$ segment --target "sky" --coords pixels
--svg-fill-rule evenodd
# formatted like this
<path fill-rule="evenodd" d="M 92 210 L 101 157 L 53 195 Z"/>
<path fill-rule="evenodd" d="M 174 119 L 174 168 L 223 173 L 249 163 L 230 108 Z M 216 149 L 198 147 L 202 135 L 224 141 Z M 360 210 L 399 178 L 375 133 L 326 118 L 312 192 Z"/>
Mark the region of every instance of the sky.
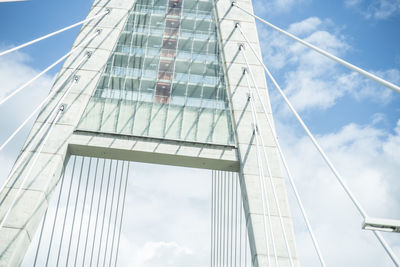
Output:
<path fill-rule="evenodd" d="M 258 24 L 258 31 L 265 62 L 300 114 L 370 216 L 396 219 L 400 219 L 400 182 L 399 178 L 400 162 L 400 96 L 392 91 L 351 72 L 313 52 L 263 25 Z M 399 85 L 400 80 L 400 0 L 330 0 L 326 1 L 306 0 L 253 0 L 256 14 L 276 25 L 352 63 Z M 373 235 L 360 229 L 362 219 L 277 93 L 269 81 L 270 96 L 279 137 L 323 253 L 329 266 L 393 266 Z M 84 19 L 93 1 L 72 0 L 66 1 L 33 0 L 28 2 L 0 3 L 0 51 Z M 75 29 L 12 54 L 0 58 L 0 99 L 70 50 L 79 29 Z M 55 68 L 20 95 L 0 108 L 0 140 L 5 140 L 46 95 L 59 68 Z M 133 246 L 138 251 L 147 251 L 143 260 L 138 260 L 138 266 L 158 266 L 165 259 L 156 259 L 157 252 L 163 252 L 177 266 L 186 266 L 182 262 L 194 260 L 196 266 L 202 266 L 206 252 L 196 257 L 186 256 L 197 249 L 189 237 L 174 241 L 174 235 L 165 234 L 158 239 L 154 237 L 145 238 Z M 288 192 L 295 230 L 298 255 L 303 266 L 319 266 L 316 256 L 291 190 L 288 185 Z M 0 182 L 4 181 L 31 127 L 26 127 L 6 149 L 0 152 Z M 199 189 L 186 197 L 197 200 L 204 206 L 208 205 L 208 184 L 200 180 L 210 178 L 210 172 L 197 170 L 194 179 Z M 152 166 L 138 164 L 136 168 L 138 183 L 132 187 L 141 188 L 140 177 L 151 177 L 149 187 L 160 182 Z M 157 170 L 168 178 L 192 176 L 193 170 L 157 166 Z M 384 234 L 391 246 L 400 258 L 400 236 L 395 234 Z M 185 215 L 194 218 L 204 213 L 204 209 L 191 209 L 186 206 Z M 173 226 L 167 227 L 163 216 L 149 219 L 165 222 L 158 232 L 177 231 Z M 178 189 L 159 185 L 167 195 L 175 195 Z M 163 209 L 162 205 L 155 204 L 147 207 L 155 211 Z M 156 201 L 158 192 L 148 192 L 152 200 Z M 186 189 L 194 185 L 177 183 Z"/>

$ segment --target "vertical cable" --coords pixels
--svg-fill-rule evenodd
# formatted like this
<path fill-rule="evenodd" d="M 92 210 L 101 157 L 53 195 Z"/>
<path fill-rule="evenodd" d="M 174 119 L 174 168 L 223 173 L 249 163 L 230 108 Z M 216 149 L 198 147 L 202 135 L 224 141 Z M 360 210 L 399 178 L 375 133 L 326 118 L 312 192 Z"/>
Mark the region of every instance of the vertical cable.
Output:
<path fill-rule="evenodd" d="M 222 232 L 223 234 L 223 228 L 224 208 L 223 204 L 224 198 L 224 190 L 223 192 L 224 184 L 224 180 L 222 177 L 222 171 L 219 171 L 219 181 L 220 185 L 219 194 L 219 203 L 220 201 L 219 210 L 219 266 L 224 266 L 223 263 L 222 251 L 223 249 L 223 237 Z"/>
<path fill-rule="evenodd" d="M 240 227 L 239 240 L 239 259 L 240 267 L 242 267 L 242 231 L 243 227 L 242 220 L 242 212 L 243 208 L 242 193 L 241 193 L 242 191 L 240 189 L 239 202 L 239 217 L 240 221 L 239 223 Z M 239 176 L 237 176 L 238 185 L 240 186 Z"/>
<path fill-rule="evenodd" d="M 105 266 L 106 262 L 107 252 L 109 240 L 109 234 L 111 226 L 111 221 L 113 208 L 115 191 L 115 187 L 117 178 L 117 174 L 118 170 L 119 161 L 117 160 L 115 172 L 114 178 L 113 189 L 112 188 L 111 204 L 110 209 L 109 218 L 107 226 L 107 232 L 106 239 L 105 244 L 106 242 L 104 257 L 103 262 L 103 266 Z"/>
<path fill-rule="evenodd" d="M 122 204 L 123 203 L 121 214 L 120 221 L 119 229 L 117 246 L 116 253 L 115 262 L 114 266 L 116 267 L 117 266 L 118 254 L 119 250 L 120 240 L 122 229 L 122 224 L 124 212 L 126 195 L 128 181 L 130 165 L 130 162 L 128 162 L 128 166 L 126 175 L 124 193 L 123 200 Z"/>
<path fill-rule="evenodd" d="M 238 188 L 237 179 L 237 175 L 235 172 L 233 175 L 235 187 L 235 253 L 234 251 L 235 258 L 235 262 L 234 266 L 236 267 L 237 265 L 237 237 L 238 233 L 237 229 L 238 219 Z"/>
<path fill-rule="evenodd" d="M 89 219 L 88 221 L 86 235 L 85 240 L 85 244 L 83 254 L 82 266 L 84 266 L 85 263 L 87 246 L 91 223 L 91 217 L 93 207 L 95 191 L 97 179 L 97 175 L 99 162 L 99 158 L 96 159 L 96 165 L 93 180 L 92 195 L 90 204 Z M 94 230 L 94 237 L 95 235 L 95 228 Z"/>
<path fill-rule="evenodd" d="M 62 229 L 61 234 L 60 242 L 58 251 L 56 265 L 54 266 L 58 266 L 59 264 L 60 256 L 62 248 L 63 239 L 65 231 L 65 227 L 69 208 L 69 204 L 70 200 L 71 192 L 73 181 L 75 169 L 77 156 L 74 156 L 74 160 L 72 170 L 69 189 L 68 193 L 67 200 L 64 217 Z M 46 266 L 48 266 L 49 258 L 51 247 L 49 247 L 46 263 Z"/>
<path fill-rule="evenodd" d="M 74 266 L 76 266 L 78 256 L 79 252 L 80 240 L 81 233 L 83 221 L 84 216 L 85 206 L 87 195 L 88 188 L 89 182 L 90 173 L 92 161 L 92 158 L 89 159 L 89 164 L 88 169 L 86 183 L 84 195 L 84 199 L 83 199 L 81 215 L 79 226 L 79 231 L 78 235 L 76 248 L 75 255 Z"/>
<path fill-rule="evenodd" d="M 80 173 L 77 191 L 76 196 L 74 211 L 73 215 L 72 224 L 70 235 L 68 248 L 67 253 L 66 263 L 65 266 L 68 266 L 69 258 L 70 251 L 72 242 L 74 229 L 76 214 L 79 197 L 80 192 L 80 188 L 82 179 L 83 167 L 85 159 L 85 157 L 82 158 Z"/>
<path fill-rule="evenodd" d="M 92 266 L 92 263 L 94 252 L 95 243 L 97 235 L 96 233 L 99 215 L 100 208 L 101 204 L 101 200 L 103 185 L 105 170 L 106 163 L 106 159 L 103 160 L 103 165 L 101 181 L 98 199 L 98 204 L 96 214 L 95 224 L 94 229 L 94 236 L 92 244 L 92 247 L 90 255 L 90 262 L 89 266 Z M 83 263 L 83 267 L 84 265 L 86 263 Z M 101 243 L 101 240 L 100 241 Z"/>
<path fill-rule="evenodd" d="M 211 261 L 210 267 L 214 267 L 213 261 L 214 259 L 213 252 L 214 254 L 214 170 L 212 170 L 211 173 L 212 173 L 211 182 L 211 251 L 210 255 Z"/>
<path fill-rule="evenodd" d="M 99 247 L 97 259 L 97 266 L 99 266 L 100 257 L 102 244 L 102 240 L 103 234 L 105 217 L 107 208 L 107 203 L 109 190 L 109 186 L 111 178 L 112 164 L 112 160 L 110 160 L 110 164 L 109 169 L 108 179 L 106 191 L 106 195 L 104 207 L 104 211 L 102 219 L 101 232 L 99 242 Z M 91 264 L 90 266 L 92 266 Z"/>
<path fill-rule="evenodd" d="M 36 251 L 35 256 L 34 262 L 33 266 L 36 266 L 38 256 L 41 245 L 42 238 L 43 234 L 44 227 L 47 217 L 48 207 L 47 207 L 43 220 L 41 228 L 40 235 Z"/>
<path fill-rule="evenodd" d="M 217 200 L 217 226 L 216 245 L 216 266 L 219 267 L 220 265 L 220 255 L 219 257 L 220 251 L 220 224 L 221 226 L 220 219 L 221 215 L 220 202 L 220 188 L 221 188 L 219 176 L 219 171 L 216 171 L 216 180 L 217 186 L 216 190 Z"/>
<path fill-rule="evenodd" d="M 121 189 L 123 181 L 123 177 L 125 166 L 125 161 L 123 161 L 122 164 L 120 179 L 118 194 L 117 199 L 117 204 L 115 218 L 114 223 L 114 227 L 112 237 L 111 248 L 109 264 L 108 266 L 111 266 L 112 261 L 113 249 L 114 249 L 115 233 L 117 227 L 117 223 L 119 207 L 121 191 Z"/>
<path fill-rule="evenodd" d="M 53 238 L 55 229 L 56 221 L 57 220 L 60 203 L 62 192 L 64 184 L 65 177 L 65 173 L 66 171 L 64 167 L 62 175 L 60 188 L 57 202 L 55 215 L 54 218 L 51 232 L 49 244 L 48 251 L 47 250 L 46 267 L 48 264 L 49 258 L 52 246 Z"/>
<path fill-rule="evenodd" d="M 223 247 L 222 254 L 222 259 L 223 264 L 222 265 L 223 267 L 227 266 L 225 260 L 226 244 L 225 240 L 226 236 L 226 183 L 226 173 L 224 170 L 223 175 L 223 220 L 222 224 L 223 230 L 222 249 Z"/>
<path fill-rule="evenodd" d="M 248 228 L 247 218 L 248 218 L 245 213 L 244 215 L 245 227 L 244 236 L 245 234 L 244 243 L 245 241 L 244 248 L 245 252 L 244 253 L 244 263 L 245 267 L 247 267 L 248 263 L 247 258 L 248 250 L 247 246 L 248 246 L 249 239 L 248 241 L 248 231 L 247 226 Z"/>
<path fill-rule="evenodd" d="M 235 265 L 234 264 L 233 260 L 234 260 L 233 252 L 234 238 L 234 214 L 233 216 L 234 210 L 234 188 L 233 173 L 231 172 L 230 171 L 231 189 L 231 227 L 230 225 L 231 232 L 231 236 L 230 240 L 231 246 L 231 254 L 230 252 L 231 258 L 231 266 Z"/>
<path fill-rule="evenodd" d="M 230 201 L 230 185 L 229 172 L 225 171 L 225 178 L 227 181 L 227 196 L 226 215 L 226 255 L 226 263 L 228 267 L 229 265 L 229 223 L 230 225 L 229 221 Z"/>

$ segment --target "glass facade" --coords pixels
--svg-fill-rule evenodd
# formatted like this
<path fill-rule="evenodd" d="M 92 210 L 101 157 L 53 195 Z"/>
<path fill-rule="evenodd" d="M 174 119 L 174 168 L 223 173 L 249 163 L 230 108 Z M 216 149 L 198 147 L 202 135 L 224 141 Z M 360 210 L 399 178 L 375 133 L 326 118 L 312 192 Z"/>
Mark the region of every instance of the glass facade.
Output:
<path fill-rule="evenodd" d="M 129 15 L 127 23 L 109 60 L 99 83 L 78 125 L 78 130 L 84 130 L 196 142 L 229 145 L 234 145 L 228 98 L 225 83 L 214 15 L 212 0 L 138 0 Z"/>

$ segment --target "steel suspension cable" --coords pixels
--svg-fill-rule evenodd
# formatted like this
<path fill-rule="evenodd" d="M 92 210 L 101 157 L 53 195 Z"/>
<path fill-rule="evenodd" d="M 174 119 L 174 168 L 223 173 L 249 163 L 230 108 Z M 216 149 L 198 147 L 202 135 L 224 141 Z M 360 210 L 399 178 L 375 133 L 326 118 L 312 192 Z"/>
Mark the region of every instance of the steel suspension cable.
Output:
<path fill-rule="evenodd" d="M 234 267 L 238 266 L 237 265 L 237 249 L 238 245 L 237 243 L 238 237 L 237 239 L 238 232 L 237 228 L 238 224 L 238 189 L 237 178 L 236 173 L 233 175 L 235 187 L 235 253 L 234 251 L 235 258 L 235 262 Z"/>
<path fill-rule="evenodd" d="M 68 244 L 68 248 L 67 253 L 65 266 L 68 266 L 71 247 L 73 236 L 75 222 L 77 209 L 79 199 L 81 183 L 82 181 L 83 166 L 84 166 L 85 157 L 83 157 L 82 160 L 80 170 L 78 186 L 76 193 L 75 206 L 74 206 L 71 230 Z"/>
<path fill-rule="evenodd" d="M 89 217 L 88 221 L 86 234 L 85 243 L 83 254 L 82 266 L 84 266 L 85 261 L 86 257 L 86 253 L 88 241 L 89 234 L 90 230 L 91 222 L 91 216 L 93 207 L 95 191 L 96 188 L 97 176 L 99 162 L 99 158 L 96 159 L 96 164 L 93 181 L 92 195 L 91 200 L 90 206 Z"/>
<path fill-rule="evenodd" d="M 222 223 L 222 240 L 221 244 L 222 248 L 221 252 L 222 262 L 222 266 L 227 266 L 225 262 L 225 243 L 226 245 L 225 238 L 226 219 L 226 181 L 225 172 L 223 172 L 221 171 L 223 182 L 223 203 L 222 208 L 223 212 Z"/>
<path fill-rule="evenodd" d="M 219 185 L 219 228 L 218 249 L 218 255 L 219 259 L 218 262 L 219 262 L 218 266 L 222 266 L 222 231 L 223 219 L 222 221 L 223 215 L 223 204 L 222 206 L 223 200 L 223 185 L 222 172 L 217 170 Z"/>
<path fill-rule="evenodd" d="M 38 257 L 40 248 L 41 248 L 41 244 L 42 240 L 44 227 L 46 222 L 48 211 L 48 209 L 46 209 L 46 210 L 41 227 L 39 239 L 35 255 L 33 266 L 35 267 L 37 262 Z"/>
<path fill-rule="evenodd" d="M 258 87 L 255 81 L 254 75 L 250 68 L 250 67 L 247 61 L 247 58 L 243 50 L 243 54 L 246 58 L 246 63 L 250 73 L 252 81 L 255 87 L 258 99 L 261 104 L 265 116 L 272 135 L 275 143 L 279 152 L 281 158 L 292 188 L 304 219 L 306 223 L 307 228 L 310 234 L 312 241 L 317 253 L 317 255 L 322 266 L 324 267 L 326 266 L 325 261 L 322 255 L 317 239 L 316 239 L 310 223 L 308 217 L 299 194 L 295 183 L 285 157 L 279 143 L 278 139 L 274 130 L 266 108 L 264 102 L 261 98 L 260 92 Z M 241 32 L 240 24 L 238 27 Z"/>
<path fill-rule="evenodd" d="M 215 217 L 215 197 L 214 193 L 215 187 L 215 183 L 214 170 L 212 170 L 211 173 L 212 173 L 211 182 L 211 262 L 210 266 L 213 267 L 215 267 L 214 261 L 215 257 L 214 253 L 215 251 L 214 240 L 215 242 L 215 225 L 214 221 Z"/>
<path fill-rule="evenodd" d="M 13 169 L 10 173 L 6 180 L 5 184 L 4 182 L 0 189 L 0 192 L 3 191 L 3 190 L 12 178 L 22 163 L 26 159 L 27 155 L 26 153 L 24 157 L 23 155 L 23 160 L 20 160 L 18 165 L 15 167 Z M 75 83 L 72 83 L 68 89 L 66 91 L 61 99 L 56 103 L 55 108 L 53 111 L 54 113 L 59 106 L 62 101 L 65 97 L 70 91 L 78 80 L 76 79 L 74 79 Z M 13 134 L 2 146 L 3 147 L 7 145 L 11 140 L 14 134 L 14 137 L 20 129 L 17 129 Z M 50 115 L 45 121 L 39 130 L 37 134 L 38 136 L 44 129 L 44 127 L 43 126 L 47 123 L 50 118 Z M 31 144 L 26 147 L 26 149 L 27 151 L 29 147 L 30 149 L 30 145 L 34 145 L 32 141 Z M 22 125 L 18 128 L 22 128 L 23 127 Z M 29 119 L 25 120 L 28 121 L 28 120 Z"/>
<path fill-rule="evenodd" d="M 106 11 L 86 19 L 74 24 L 56 31 L 38 38 L 18 46 L 7 50 L 2 52 L 0 52 L 0 57 L 12 52 L 16 51 L 20 49 L 31 45 L 63 32 L 76 27 L 90 21 L 94 20 L 95 18 L 102 17 L 110 13 L 110 9 L 106 10 Z"/>
<path fill-rule="evenodd" d="M 49 128 L 49 129 L 40 145 L 39 149 L 38 151 L 33 159 L 32 163 L 28 170 L 28 171 L 18 189 L 16 194 L 13 199 L 2 220 L 0 224 L 0 231 L 3 227 L 5 222 L 10 214 L 10 213 L 17 201 L 20 196 L 21 192 L 24 187 L 26 182 L 30 176 L 34 166 L 35 166 L 38 160 L 40 154 L 41 154 L 44 147 L 54 128 L 54 127 L 61 115 L 64 110 L 64 106 L 61 106 L 58 110 Z"/>
<path fill-rule="evenodd" d="M 251 88 L 247 73 L 249 71 L 245 70 L 244 73 L 246 81 L 248 88 L 249 99 L 252 117 L 253 124 L 253 128 L 254 136 L 256 144 L 256 150 L 259 175 L 259 180 L 262 197 L 263 213 L 264 223 L 265 239 L 267 250 L 267 254 L 268 266 L 271 266 L 270 257 L 270 251 L 268 239 L 268 229 L 266 225 L 265 211 L 267 210 L 268 215 L 269 227 L 271 235 L 272 242 L 274 254 L 274 258 L 276 266 L 279 266 L 277 256 L 274 233 L 273 234 L 272 228 L 271 213 L 268 199 L 265 199 L 269 197 L 264 195 L 267 193 L 265 182 L 263 177 L 265 177 L 263 167 L 259 146 L 260 146 L 259 135 L 259 127 L 257 123 L 256 115 L 255 110 Z"/>
<path fill-rule="evenodd" d="M 102 244 L 102 240 L 104 227 L 105 218 L 106 218 L 107 203 L 109 190 L 109 186 L 111 178 L 112 164 L 112 160 L 110 160 L 109 172 L 108 176 L 108 180 L 107 184 L 105 202 L 104 207 L 104 211 L 102 219 L 101 230 L 99 242 L 99 249 L 97 259 L 97 265 L 95 266 L 99 266 L 100 256 Z M 91 264 L 90 266 L 92 266 Z"/>
<path fill-rule="evenodd" d="M 214 239 L 213 234 L 214 233 L 213 228 L 213 218 L 214 206 L 213 208 L 214 201 L 214 197 L 213 193 L 214 187 L 214 182 L 213 178 L 214 170 L 212 170 L 211 173 L 211 219 L 210 226 L 211 238 L 210 248 L 211 246 L 210 255 L 210 266 L 213 267 L 213 243 Z"/>
<path fill-rule="evenodd" d="M 114 266 L 116 267 L 117 265 L 118 256 L 119 250 L 120 240 L 122 229 L 122 224 L 124 212 L 125 207 L 125 203 L 127 187 L 129 174 L 130 164 L 130 162 L 128 162 L 127 172 L 126 175 L 124 191 L 123 202 L 121 213 L 120 221 L 119 226 L 118 238 L 116 252 L 115 262 Z"/>
<path fill-rule="evenodd" d="M 290 264 L 292 266 L 294 265 L 291 250 L 288 241 L 286 233 L 286 229 L 284 225 L 283 219 L 276 191 L 275 184 L 274 185 L 272 174 L 268 157 L 266 152 L 264 140 L 263 136 L 260 134 L 261 145 L 263 152 L 266 164 L 268 174 L 270 183 L 272 190 L 274 199 L 277 209 L 280 222 L 283 232 L 284 239 L 286 248 L 288 253 Z M 253 83 L 254 87 L 257 87 L 257 94 L 259 94 L 258 87 L 252 71 L 251 71 L 245 51 L 243 46 L 239 46 L 239 51 L 242 52 L 243 57 L 244 57 L 247 68 Z M 257 125 L 259 125 L 258 118 L 257 114 L 254 111 Z M 254 107 L 254 103 L 253 101 L 253 105 Z"/>
<path fill-rule="evenodd" d="M 76 248 L 75 255 L 74 266 L 76 266 L 77 261 L 79 252 L 80 240 L 82 228 L 83 221 L 87 195 L 88 190 L 90 173 L 91 169 L 92 161 L 92 157 L 90 157 L 89 160 L 89 164 L 87 174 L 86 184 L 85 188 L 84 197 L 82 205 L 81 218 L 80 217 L 79 230 L 78 235 Z"/>
<path fill-rule="evenodd" d="M 1 100 L 0 101 L 0 105 L 4 104 L 6 102 L 19 92 L 24 89 L 42 76 L 57 65 L 64 60 L 69 56 L 77 51 L 94 39 L 95 37 L 99 35 L 101 31 L 97 30 L 95 34 L 91 35 L 88 39 L 84 41 L 79 45 L 71 50 L 63 56 L 49 66 L 30 80 L 23 84 L 10 94 Z"/>
<path fill-rule="evenodd" d="M 245 223 L 245 229 L 244 233 L 245 237 L 244 243 L 245 241 L 244 248 L 245 252 L 244 259 L 244 266 L 246 267 L 248 264 L 247 258 L 248 252 L 248 243 L 249 241 L 248 230 L 247 226 L 248 228 L 247 218 L 248 218 L 244 212 L 245 221 L 244 219 Z M 242 201 L 243 203 L 243 199 L 242 197 Z"/>
<path fill-rule="evenodd" d="M 75 155 L 74 159 L 71 176 L 67 199 L 65 211 L 63 223 L 61 234 L 60 242 L 58 251 L 57 256 L 56 266 L 60 265 L 59 264 L 60 257 L 62 248 L 63 238 L 64 236 L 66 223 L 68 211 L 69 210 L 68 208 L 70 200 L 71 193 L 72 189 L 73 179 L 75 171 L 76 161 L 77 157 Z M 46 267 L 48 266 L 49 258 L 51 247 L 49 247 L 49 249 L 46 262 Z"/>
<path fill-rule="evenodd" d="M 40 110 L 57 92 L 57 90 L 53 90 L 36 108 L 23 122 L 10 136 L 0 147 L 0 151 L 2 151 L 8 144 L 32 118 L 36 113 L 40 111 Z M 65 84 L 74 74 L 84 61 L 88 59 L 90 56 L 89 52 L 78 64 L 74 69 L 72 73 L 61 83 L 61 86 Z M 70 85 L 73 86 L 73 84 Z"/>
<path fill-rule="evenodd" d="M 265 71 L 284 100 L 311 140 L 314 145 L 325 161 L 329 167 L 344 190 L 358 210 L 364 219 L 368 216 L 367 215 L 363 208 L 343 179 L 330 160 L 311 132 L 308 128 L 287 97 L 268 69 L 253 48 L 245 34 L 241 31 L 242 36 L 245 38 L 247 44 L 251 49 L 253 53 L 259 62 L 263 67 Z M 394 253 L 393 251 L 380 234 L 374 234 L 378 239 L 389 256 L 396 265 L 396 266 L 400 266 L 400 261 Z M 240 29 L 240 25 L 236 25 L 239 27 L 236 27 Z"/>
<path fill-rule="evenodd" d="M 46 260 L 46 266 L 48 265 L 49 257 L 50 257 L 50 253 L 52 246 L 53 239 L 55 228 L 56 222 L 58 215 L 59 207 L 63 188 L 65 179 L 65 169 L 64 167 L 63 171 L 59 193 L 57 202 L 56 206 L 56 210 L 53 222 L 52 227 L 49 244 Z"/>
<path fill-rule="evenodd" d="M 115 216 L 113 233 L 112 236 L 111 248 L 109 264 L 108 266 L 111 266 L 112 261 L 113 249 L 114 249 L 115 233 L 117 227 L 117 223 L 119 207 L 121 190 L 123 181 L 123 177 L 125 165 L 125 161 L 122 162 L 122 167 L 121 171 L 119 187 L 117 199 L 117 204 Z"/>
<path fill-rule="evenodd" d="M 106 163 L 106 159 L 103 159 L 102 175 L 101 180 L 97 203 L 98 203 L 97 207 L 95 223 L 94 230 L 94 236 L 92 244 L 92 247 L 90 255 L 90 261 L 89 266 L 92 266 L 92 262 L 94 253 L 95 243 L 97 235 L 96 233 L 98 222 L 99 215 L 100 211 L 101 200 L 103 185 L 105 170 Z M 84 265 L 86 263 L 83 263 L 83 267 Z M 100 241 L 101 243 L 101 240 Z"/>
<path fill-rule="evenodd" d="M 231 233 L 230 237 L 231 251 L 230 253 L 231 257 L 231 267 L 233 266 L 233 259 L 234 261 L 233 253 L 233 249 L 234 241 L 233 243 L 234 237 L 234 233 L 233 229 L 234 223 L 234 215 L 233 217 L 234 209 L 234 187 L 233 178 L 233 174 L 234 173 L 230 172 L 230 176 L 229 178 L 231 182 L 231 190 L 230 188 L 231 194 L 231 223 L 230 227 Z"/>
<path fill-rule="evenodd" d="M 230 188 L 231 180 L 230 182 L 229 172 L 225 171 L 225 178 L 227 181 L 227 196 L 226 215 L 226 219 L 227 217 L 226 226 L 226 254 L 227 266 L 229 266 L 229 238 L 230 220 Z"/>
<path fill-rule="evenodd" d="M 243 254 L 242 247 L 242 231 L 243 227 L 242 220 L 243 215 L 242 214 L 242 210 L 244 209 L 242 201 L 242 195 L 240 190 L 239 197 L 239 230 L 240 228 L 239 233 L 239 267 L 242 267 L 242 252 Z M 239 176 L 238 174 L 237 176 L 237 181 L 238 185 L 240 185 Z"/>
<path fill-rule="evenodd" d="M 107 228 L 106 243 L 104 256 L 103 263 L 103 267 L 106 266 L 107 249 L 108 247 L 109 234 L 111 226 L 111 221 L 113 208 L 114 202 L 115 188 L 117 177 L 118 168 L 119 164 L 119 161 L 117 160 L 115 171 L 113 187 L 112 192 L 111 201 L 110 212 L 108 218 L 109 218 L 107 226 Z"/>
<path fill-rule="evenodd" d="M 299 38 L 292 34 L 278 27 L 259 17 L 240 7 L 236 2 L 232 2 L 232 6 L 236 7 L 240 10 L 258 20 L 266 25 L 283 34 L 291 38 L 309 48 L 315 51 L 348 68 L 349 69 L 354 71 L 392 90 L 400 94 L 400 87 L 377 76 L 354 65 L 336 56 L 335 56 L 328 52 Z"/>

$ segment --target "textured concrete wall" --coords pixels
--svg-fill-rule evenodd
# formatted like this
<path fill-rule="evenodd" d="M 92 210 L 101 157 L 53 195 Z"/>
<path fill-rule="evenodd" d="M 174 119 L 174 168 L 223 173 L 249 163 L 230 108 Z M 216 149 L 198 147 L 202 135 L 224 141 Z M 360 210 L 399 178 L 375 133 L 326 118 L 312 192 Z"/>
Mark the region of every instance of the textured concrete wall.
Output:
<path fill-rule="evenodd" d="M 216 0 L 217 12 L 222 47 L 224 56 L 226 76 L 230 91 L 233 118 L 237 142 L 240 165 L 240 173 L 241 185 L 249 233 L 253 266 L 267 266 L 268 256 L 271 261 L 271 266 L 275 266 L 270 234 L 269 233 L 270 254 L 267 253 L 263 220 L 264 214 L 268 217 L 267 211 L 263 209 L 258 167 L 255 137 L 253 131 L 251 108 L 248 98 L 248 86 L 242 71 L 247 67 L 244 57 L 239 50 L 239 46 L 246 43 L 239 30 L 235 28 L 235 24 L 239 23 L 256 52 L 261 55 L 256 25 L 254 19 L 240 10 L 231 6 L 231 0 Z M 259 120 L 259 128 L 263 137 L 272 174 L 272 180 L 277 192 L 278 200 L 286 231 L 294 264 L 298 265 L 294 238 L 293 227 L 289 209 L 284 179 L 282 174 L 278 152 L 272 136 L 272 129 L 269 128 L 260 103 L 256 103 L 256 110 Z M 275 240 L 276 250 L 279 266 L 290 266 L 288 255 L 283 236 L 283 230 L 281 226 L 276 205 L 274 201 L 272 188 L 269 182 L 267 163 L 263 159 L 263 163 L 267 193 L 267 198 L 270 204 L 270 213 Z M 263 69 L 248 47 L 245 51 L 249 64 L 261 93 L 261 98 L 265 100 L 272 121 L 272 116 L 265 77 Z M 251 0 L 237 0 L 238 5 L 250 12 L 253 12 Z"/>

